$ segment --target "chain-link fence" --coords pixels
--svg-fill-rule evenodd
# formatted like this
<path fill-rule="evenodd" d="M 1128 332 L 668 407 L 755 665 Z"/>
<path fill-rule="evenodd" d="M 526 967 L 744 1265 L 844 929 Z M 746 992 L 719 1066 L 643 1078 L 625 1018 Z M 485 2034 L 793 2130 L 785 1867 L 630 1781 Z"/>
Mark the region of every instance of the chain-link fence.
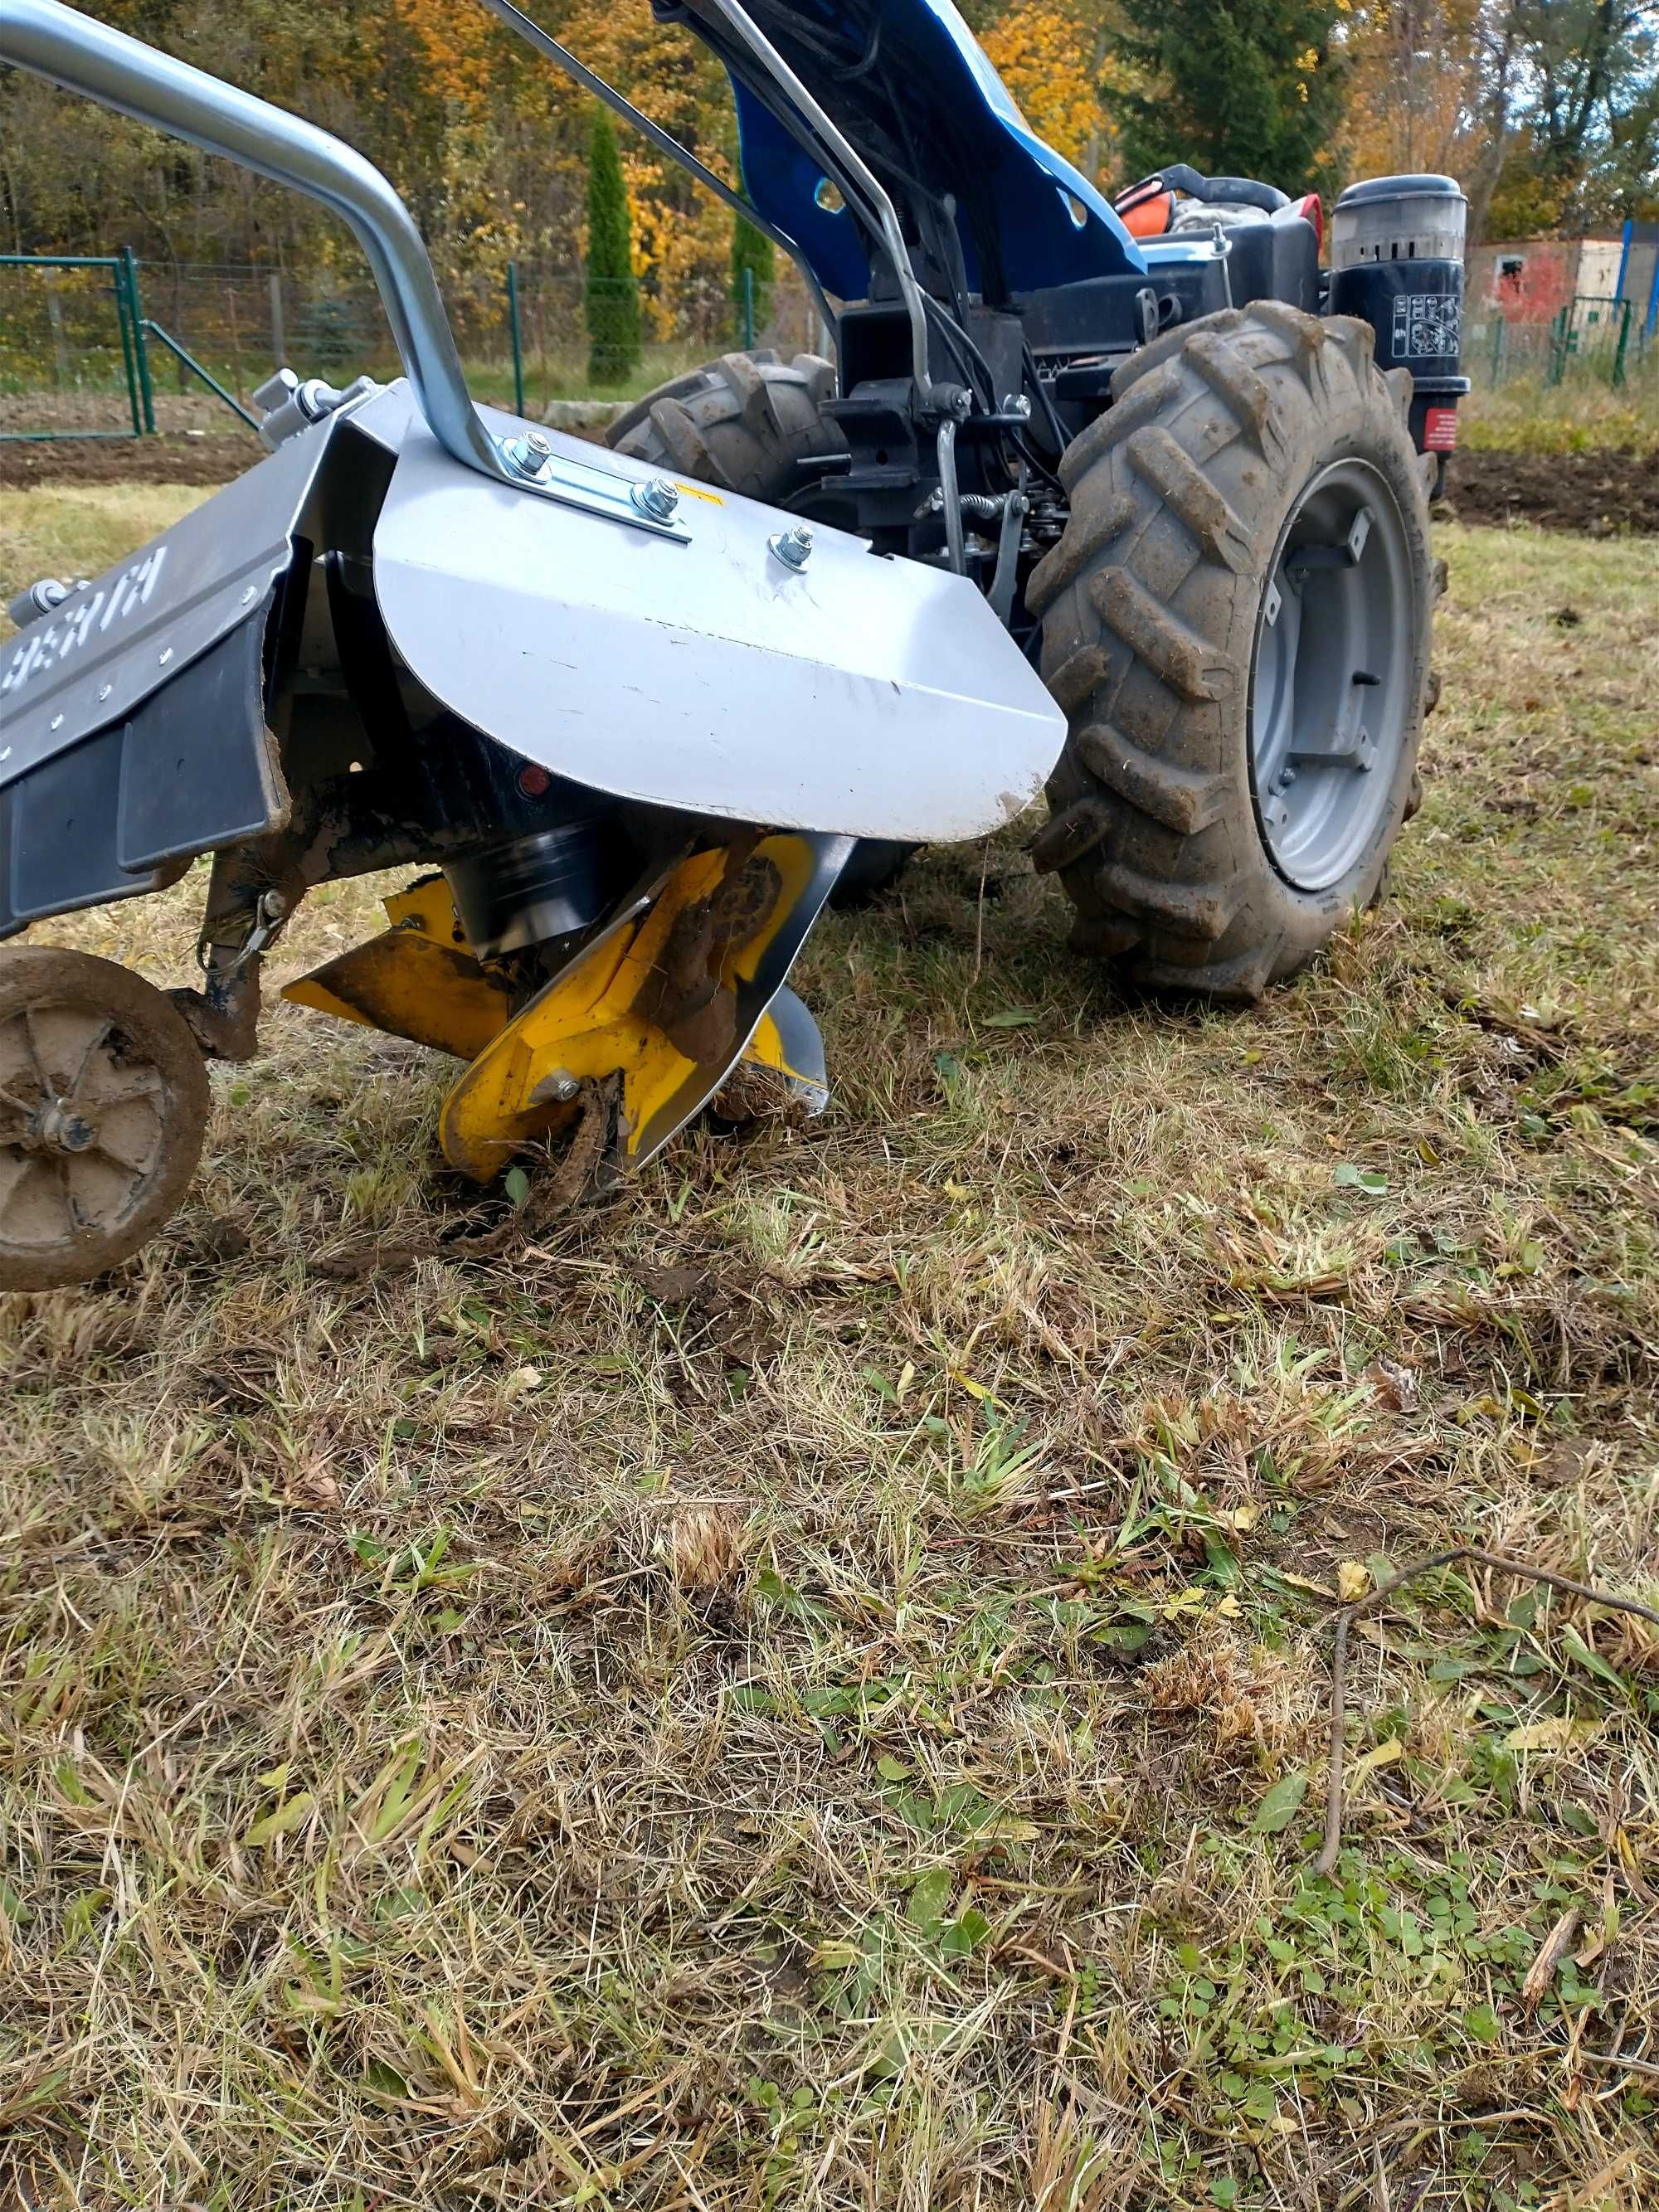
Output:
<path fill-rule="evenodd" d="M 133 435 L 146 430 L 233 431 L 254 391 L 279 365 L 342 382 L 360 373 L 395 375 L 398 359 L 378 295 L 366 276 L 198 264 L 169 264 L 117 255 L 91 259 L 0 256 L 0 440 Z M 555 401 L 630 398 L 737 344 L 773 345 L 787 355 L 823 347 L 815 309 L 793 270 L 785 267 L 775 284 L 735 296 L 714 278 L 684 281 L 672 296 L 649 280 L 592 281 L 578 268 L 532 261 L 447 283 L 446 298 L 474 396 L 541 418 Z M 1493 304 L 1474 310 L 1467 326 L 1464 368 L 1480 394 L 1601 389 L 1633 400 L 1659 392 L 1659 342 L 1630 299 L 1577 296 L 1546 321 L 1507 316 Z"/>
<path fill-rule="evenodd" d="M 143 421 L 128 265 L 122 257 L 46 258 L 0 256 L 0 439 L 24 441 L 51 436 L 132 437 L 142 433 Z"/>
<path fill-rule="evenodd" d="M 1640 313 L 1632 299 L 1577 295 L 1547 320 L 1507 317 L 1493 306 L 1473 315 L 1466 329 L 1464 368 L 1478 391 L 1497 392 L 1520 383 L 1548 388 L 1580 381 L 1633 392 L 1659 380 L 1659 344 L 1644 329 Z"/>
<path fill-rule="evenodd" d="M 0 256 L 0 435 L 40 437 L 236 428 L 227 398 L 246 409 L 254 390 L 281 365 L 340 382 L 365 371 L 383 377 L 398 374 L 397 356 L 377 292 L 365 275 L 137 261 L 130 264 L 131 300 L 122 294 L 122 258 L 79 265 Z M 553 400 L 631 398 L 736 344 L 773 344 L 787 354 L 820 346 L 816 309 L 792 268 L 756 295 L 752 285 L 738 297 L 714 279 L 689 279 L 672 296 L 648 280 L 611 280 L 610 290 L 570 266 L 527 262 L 445 284 L 446 299 L 474 397 L 540 416 Z"/>

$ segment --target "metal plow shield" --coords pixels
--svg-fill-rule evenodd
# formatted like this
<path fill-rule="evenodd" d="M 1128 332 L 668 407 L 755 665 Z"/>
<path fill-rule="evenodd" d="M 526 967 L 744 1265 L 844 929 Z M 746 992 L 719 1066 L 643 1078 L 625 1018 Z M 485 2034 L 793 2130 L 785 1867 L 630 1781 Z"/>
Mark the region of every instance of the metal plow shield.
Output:
<path fill-rule="evenodd" d="M 730 820 L 916 842 L 967 839 L 1003 825 L 1036 798 L 1064 739 L 1064 720 L 1023 654 L 969 580 L 917 562 L 880 557 L 852 535 L 820 528 L 805 568 L 792 568 L 771 544 L 790 519 L 745 498 L 678 482 L 680 538 L 631 529 L 608 515 L 516 493 L 458 465 L 416 419 L 408 422 L 374 542 L 376 599 L 397 650 L 427 690 L 477 728 L 562 776 L 629 799 Z M 597 474 L 593 448 L 552 436 L 556 462 Z M 641 482 L 651 473 L 621 456 L 605 455 L 605 473 Z M 358 419 L 375 431 L 379 402 Z"/>

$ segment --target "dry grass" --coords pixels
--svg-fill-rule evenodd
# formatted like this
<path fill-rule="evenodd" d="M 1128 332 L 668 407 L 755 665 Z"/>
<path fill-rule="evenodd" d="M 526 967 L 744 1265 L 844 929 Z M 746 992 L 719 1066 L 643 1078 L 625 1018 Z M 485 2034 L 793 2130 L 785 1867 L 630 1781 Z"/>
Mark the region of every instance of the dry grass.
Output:
<path fill-rule="evenodd" d="M 1477 386 L 1459 406 L 1460 441 L 1467 447 L 1541 453 L 1615 450 L 1650 460 L 1659 452 L 1659 347 L 1651 347 L 1645 360 L 1633 365 L 1626 383 L 1617 389 L 1591 375 L 1575 374 L 1553 386 L 1538 378 L 1516 377 L 1494 390 L 1480 382 L 1481 363 L 1470 365 Z"/>
<path fill-rule="evenodd" d="M 1352 1666 L 1348 1836 L 1336 1881 L 1315 1881 L 1330 1591 L 1462 1536 L 1655 1596 L 1659 1186 L 1656 560 L 1651 545 L 1453 532 L 1426 811 L 1402 840 L 1394 893 L 1313 975 L 1243 1016 L 1122 1002 L 1063 952 L 1063 907 L 1015 850 L 945 854 L 919 866 L 898 902 L 819 931 L 801 981 L 824 1022 L 838 1096 L 811 1132 L 688 1136 L 625 1197 L 508 1263 L 422 1266 L 342 1288 L 307 1273 L 329 1242 L 409 1224 L 444 1194 L 432 1137 L 444 1067 L 411 1049 L 279 1007 L 260 1063 L 223 1075 L 205 1173 L 177 1229 L 112 1284 L 1 1305 L 1 2103 L 20 2199 L 35 2207 L 837 2207 L 1630 2212 L 1659 2200 L 1659 1647 L 1643 1626 L 1542 1594 L 1448 1574 L 1364 1626 Z M 199 885 L 41 930 L 173 977 L 185 969 Z M 366 889 L 321 894 L 283 947 L 291 973 L 370 927 Z M 1582 1917 L 1545 1992 L 1525 1977 L 1565 1911 Z"/>

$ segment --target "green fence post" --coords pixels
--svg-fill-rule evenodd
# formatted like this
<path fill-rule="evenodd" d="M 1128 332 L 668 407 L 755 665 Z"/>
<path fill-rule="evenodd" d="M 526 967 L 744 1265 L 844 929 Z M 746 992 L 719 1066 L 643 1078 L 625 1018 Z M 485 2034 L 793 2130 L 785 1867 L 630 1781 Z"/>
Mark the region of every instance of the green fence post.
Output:
<path fill-rule="evenodd" d="M 1631 302 L 1627 298 L 1618 302 L 1620 309 L 1620 327 L 1616 341 L 1611 378 L 1612 388 L 1618 389 L 1623 386 L 1626 378 L 1626 362 L 1631 317 Z"/>
<path fill-rule="evenodd" d="M 1500 386 L 1505 334 L 1505 319 L 1500 312 L 1494 311 L 1489 376 L 1492 387 L 1495 392 Z"/>
<path fill-rule="evenodd" d="M 742 269 L 742 303 L 743 346 L 745 350 L 754 349 L 755 343 L 755 282 L 753 267 L 745 262 Z"/>
<path fill-rule="evenodd" d="M 127 388 L 133 436 L 137 437 L 143 434 L 135 357 L 121 264 L 118 261 L 111 261 L 112 288 L 116 307 L 125 382 Z"/>
<path fill-rule="evenodd" d="M 522 344 L 516 262 L 510 260 L 507 265 L 506 287 L 514 379 L 514 410 L 517 416 L 523 419 L 526 410 Z"/>
<path fill-rule="evenodd" d="M 126 289 L 143 417 L 143 433 L 155 435 L 156 428 L 154 404 L 154 393 L 149 363 L 140 296 L 137 260 L 129 246 L 121 248 L 121 266 Z"/>

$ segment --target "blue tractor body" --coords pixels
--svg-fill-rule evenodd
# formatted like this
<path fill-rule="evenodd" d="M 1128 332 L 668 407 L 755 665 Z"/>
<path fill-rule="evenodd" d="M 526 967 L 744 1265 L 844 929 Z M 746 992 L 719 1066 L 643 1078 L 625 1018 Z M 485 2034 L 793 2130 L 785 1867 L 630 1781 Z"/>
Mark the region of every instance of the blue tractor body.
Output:
<path fill-rule="evenodd" d="M 963 261 L 970 290 L 997 301 L 1019 292 L 1145 271 L 1146 257 L 1097 187 L 1035 135 L 951 0 L 806 0 L 806 4 L 762 14 L 770 36 L 856 145 L 895 150 L 896 161 L 928 191 L 954 198 Z M 849 211 L 822 205 L 827 181 L 819 165 L 740 73 L 734 79 L 744 180 L 758 210 L 795 240 L 826 290 L 844 301 L 869 296 L 871 262 Z"/>

